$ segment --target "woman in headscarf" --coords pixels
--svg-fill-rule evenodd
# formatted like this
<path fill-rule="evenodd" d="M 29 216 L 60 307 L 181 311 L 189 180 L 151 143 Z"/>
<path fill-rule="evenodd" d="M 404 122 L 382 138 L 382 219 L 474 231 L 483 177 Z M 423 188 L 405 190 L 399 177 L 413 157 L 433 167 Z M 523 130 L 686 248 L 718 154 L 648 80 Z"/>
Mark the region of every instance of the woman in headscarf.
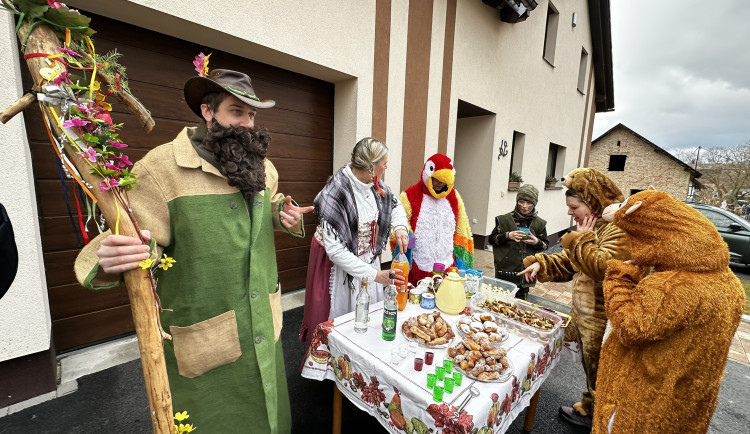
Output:
<path fill-rule="evenodd" d="M 408 248 L 408 223 L 403 205 L 382 180 L 388 163 L 388 149 L 385 144 L 369 136 L 359 141 L 353 149 L 350 162 L 337 171 L 314 200 L 314 210 L 320 222 L 312 240 L 307 274 L 304 317 L 299 337 L 301 341 L 309 343 L 317 324 L 352 311 L 356 308 L 356 297 L 363 279 L 367 279 L 371 303 L 375 303 L 383 299 L 382 285 L 389 284 L 389 270 L 381 270 L 379 258 L 393 228 L 396 240 L 403 252 Z M 396 275 L 396 285 L 404 283 L 404 276 Z"/>
<path fill-rule="evenodd" d="M 516 205 L 513 211 L 495 218 L 495 227 L 489 237 L 489 241 L 493 248 L 495 274 L 496 278 L 517 283 L 519 287 L 515 297 L 525 299 L 533 282 L 528 282 L 524 279 L 520 279 L 515 275 L 523 269 L 523 259 L 528 255 L 546 250 L 548 246 L 546 227 L 546 221 L 537 216 L 538 189 L 532 185 L 526 184 L 519 188 L 516 198 Z"/>
<path fill-rule="evenodd" d="M 558 282 L 573 281 L 573 290 L 571 314 L 572 320 L 566 329 L 566 341 L 576 343 L 572 347 L 573 352 L 579 351 L 586 377 L 587 388 L 580 401 L 569 407 L 563 405 L 560 409 L 560 417 L 574 424 L 591 427 L 594 404 L 598 363 L 607 319 L 605 310 L 602 283 L 604 279 L 608 260 L 617 259 L 624 261 L 630 259 L 630 250 L 627 235 L 613 224 L 600 219 L 603 209 L 610 204 L 622 202 L 624 198 L 619 188 L 606 176 L 595 169 L 579 168 L 570 172 L 562 184 L 568 189 L 565 194 L 568 213 L 576 222 L 576 230 L 564 235 L 560 241 L 564 251 L 551 255 L 542 253 L 524 258 L 525 269 L 521 273 L 528 281 L 537 278 L 539 282 L 554 281 Z"/>

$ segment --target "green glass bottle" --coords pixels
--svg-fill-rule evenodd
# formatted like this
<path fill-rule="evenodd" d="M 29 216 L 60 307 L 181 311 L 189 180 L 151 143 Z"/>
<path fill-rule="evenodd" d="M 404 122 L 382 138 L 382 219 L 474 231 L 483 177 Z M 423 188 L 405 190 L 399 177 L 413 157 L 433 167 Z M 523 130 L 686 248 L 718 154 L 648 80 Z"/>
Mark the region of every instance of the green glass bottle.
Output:
<path fill-rule="evenodd" d="M 389 276 L 390 284 L 385 287 L 384 302 L 384 308 L 382 328 L 382 338 L 386 341 L 391 341 L 395 340 L 398 307 L 396 298 L 397 296 L 397 291 L 394 282 L 395 274 L 392 270 Z"/>

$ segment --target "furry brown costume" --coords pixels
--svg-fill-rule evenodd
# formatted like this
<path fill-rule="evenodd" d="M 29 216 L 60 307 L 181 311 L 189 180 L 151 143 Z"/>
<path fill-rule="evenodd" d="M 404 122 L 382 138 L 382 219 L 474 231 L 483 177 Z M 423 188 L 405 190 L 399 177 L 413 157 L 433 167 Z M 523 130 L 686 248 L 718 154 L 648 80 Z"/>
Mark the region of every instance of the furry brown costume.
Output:
<path fill-rule="evenodd" d="M 573 281 L 573 290 L 571 314 L 572 320 L 566 331 L 566 340 L 577 342 L 581 352 L 582 363 L 586 376 L 587 390 L 583 392 L 582 400 L 574 404 L 574 409 L 584 417 L 593 413 L 599 356 L 607 319 L 605 311 L 602 284 L 605 274 L 607 261 L 611 259 L 628 260 L 630 256 L 627 236 L 618 227 L 599 219 L 594 230 L 582 233 L 574 231 L 563 236 L 561 241 L 563 252 L 550 255 L 542 253 L 524 258 L 525 268 L 537 261 L 541 267 L 537 277 L 539 282 L 556 281 Z M 623 201 L 623 196 L 618 187 L 607 177 L 597 170 L 588 168 L 578 168 L 570 172 L 565 179 L 564 186 L 576 192 L 583 202 L 587 205 L 594 215 L 599 216 L 606 206 Z"/>
<path fill-rule="evenodd" d="M 617 260 L 609 260 L 604 289 L 607 313 L 613 330 L 602 349 L 593 433 L 607 433 L 610 419 L 614 413 L 611 433 L 706 433 L 715 405 L 732 338 L 743 313 L 744 293 L 741 284 L 729 268 L 728 249 L 713 224 L 694 209 L 661 191 L 648 190 L 633 195 L 615 212 L 616 205 L 605 211 L 605 219 L 611 219 L 629 235 L 633 265 Z"/>

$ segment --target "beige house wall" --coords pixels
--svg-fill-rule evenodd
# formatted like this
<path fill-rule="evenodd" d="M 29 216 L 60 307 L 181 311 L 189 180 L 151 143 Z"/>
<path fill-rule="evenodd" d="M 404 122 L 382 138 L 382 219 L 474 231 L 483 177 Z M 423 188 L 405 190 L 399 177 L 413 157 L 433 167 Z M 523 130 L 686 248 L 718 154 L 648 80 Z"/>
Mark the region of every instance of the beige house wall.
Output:
<path fill-rule="evenodd" d="M 612 131 L 592 145 L 589 167 L 602 171 L 616 183 L 626 197 L 630 195 L 631 190 L 644 190 L 650 186 L 666 192 L 680 200 L 686 200 L 690 178 L 690 172 L 666 155 L 658 151 L 638 137 L 621 128 Z M 627 155 L 624 171 L 608 171 L 610 155 Z M 616 146 L 619 140 L 620 146 Z"/>
<path fill-rule="evenodd" d="M 587 2 L 583 0 L 569 0 L 553 2 L 560 14 L 555 58 L 553 66 L 543 58 L 543 50 L 548 0 L 542 0 L 523 23 L 511 24 L 500 21 L 496 12 L 479 1 L 458 1 L 451 108 L 452 117 L 449 132 L 448 154 L 460 162 L 463 157 L 455 145 L 457 104 L 462 100 L 496 114 L 494 138 L 481 152 L 492 164 L 485 170 L 457 174 L 457 187 L 462 193 L 479 180 L 489 183 L 489 194 L 484 203 L 469 207 L 469 219 L 478 219 L 471 227 L 474 234 L 489 235 L 493 228 L 494 216 L 511 211 L 515 205 L 515 193 L 507 188 L 512 154 L 498 158 L 500 143 L 505 140 L 510 151 L 514 130 L 526 134 L 524 154 L 513 157 L 523 159 L 521 175 L 525 181 L 540 189 L 538 208 L 540 215 L 548 221 L 547 232 L 557 232 L 570 226 L 562 189 L 544 190 L 544 181 L 550 142 L 565 147 L 564 164 L 556 170 L 560 177 L 577 167 L 583 130 L 586 135 L 593 120 L 586 112 L 592 105 L 593 93 L 583 94 L 577 88 L 581 48 L 589 52 L 585 88 L 589 90 L 592 46 Z M 578 14 L 577 27 L 571 25 L 573 12 Z"/>

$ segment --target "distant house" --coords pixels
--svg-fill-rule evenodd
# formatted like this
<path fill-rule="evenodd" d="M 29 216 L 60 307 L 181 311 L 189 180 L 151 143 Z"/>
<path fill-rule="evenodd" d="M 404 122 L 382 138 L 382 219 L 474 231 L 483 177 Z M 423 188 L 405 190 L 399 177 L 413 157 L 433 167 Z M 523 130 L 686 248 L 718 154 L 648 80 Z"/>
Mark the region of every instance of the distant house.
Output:
<path fill-rule="evenodd" d="M 592 142 L 588 166 L 603 172 L 618 185 L 626 197 L 652 186 L 657 189 L 664 191 L 681 200 L 693 201 L 701 184 L 697 180 L 702 174 L 652 142 L 620 123 L 603 134 Z"/>

